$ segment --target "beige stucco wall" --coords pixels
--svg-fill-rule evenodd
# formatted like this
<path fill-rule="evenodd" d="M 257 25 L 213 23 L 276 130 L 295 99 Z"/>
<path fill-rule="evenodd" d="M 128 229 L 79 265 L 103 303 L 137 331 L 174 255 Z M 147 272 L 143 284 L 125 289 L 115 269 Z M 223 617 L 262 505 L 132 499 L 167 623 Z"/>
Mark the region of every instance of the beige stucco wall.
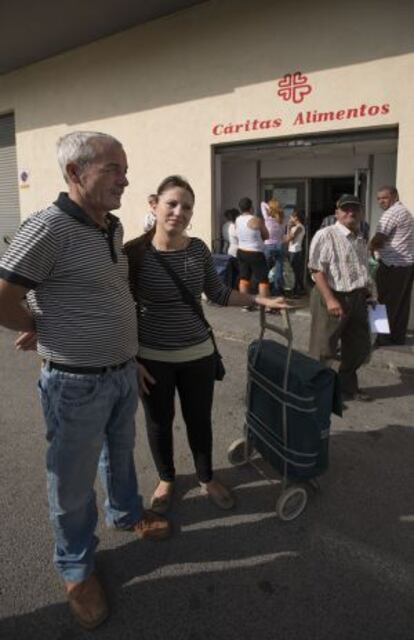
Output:
<path fill-rule="evenodd" d="M 166 174 L 182 173 L 191 181 L 196 191 L 197 203 L 192 233 L 209 241 L 212 209 L 211 144 L 326 131 L 400 125 L 397 183 L 403 200 L 414 211 L 414 184 L 411 167 L 414 163 L 414 120 L 412 116 L 414 97 L 414 57 L 412 42 L 413 7 L 408 1 L 363 3 L 352 0 L 340 7 L 326 1 L 295 0 L 286 5 L 272 0 L 214 0 L 184 12 L 164 18 L 34 65 L 0 78 L 0 113 L 14 110 L 16 117 L 18 167 L 30 171 L 29 187 L 19 190 L 22 216 L 49 203 L 63 186 L 55 160 L 54 145 L 58 135 L 77 128 L 104 130 L 120 138 L 128 153 L 130 168 L 130 186 L 125 194 L 121 213 L 128 237 L 139 232 L 146 209 L 146 197 Z M 389 105 L 389 112 L 381 115 L 299 125 L 292 124 L 299 112 L 344 110 L 362 105 Z M 298 70 L 305 74 L 313 90 L 302 103 L 294 105 L 277 96 L 277 82 L 284 74 Z M 214 136 L 214 124 L 243 123 L 247 121 L 280 119 L 281 124 L 276 128 Z"/>

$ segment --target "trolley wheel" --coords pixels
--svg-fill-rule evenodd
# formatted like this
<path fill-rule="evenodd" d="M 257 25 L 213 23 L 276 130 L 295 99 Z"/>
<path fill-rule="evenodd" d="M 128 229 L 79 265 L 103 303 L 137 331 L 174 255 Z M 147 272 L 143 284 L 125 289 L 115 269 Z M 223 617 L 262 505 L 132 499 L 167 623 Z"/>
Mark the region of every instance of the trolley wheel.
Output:
<path fill-rule="evenodd" d="M 279 518 L 284 521 L 290 521 L 296 519 L 304 510 L 307 504 L 308 496 L 306 489 L 300 485 L 295 487 L 291 487 L 282 492 L 282 493 L 278 498 L 276 504 L 276 512 Z"/>
<path fill-rule="evenodd" d="M 227 455 L 229 463 L 233 466 L 239 466 L 245 464 L 248 460 L 248 453 L 249 455 L 248 446 L 244 438 L 239 438 L 230 445 L 228 449 Z"/>

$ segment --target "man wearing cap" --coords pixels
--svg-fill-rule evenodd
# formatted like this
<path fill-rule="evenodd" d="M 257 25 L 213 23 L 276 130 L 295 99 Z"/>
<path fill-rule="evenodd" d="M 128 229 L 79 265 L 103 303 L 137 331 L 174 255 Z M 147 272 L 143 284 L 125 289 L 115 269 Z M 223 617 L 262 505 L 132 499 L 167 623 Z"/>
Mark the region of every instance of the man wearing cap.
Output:
<path fill-rule="evenodd" d="M 129 290 L 127 259 L 122 248 L 123 228 L 118 218 L 109 212 L 120 207 L 123 192 L 128 184 L 126 155 L 120 142 L 111 136 L 95 132 L 73 132 L 58 140 L 58 158 L 69 193 L 61 193 L 52 205 L 30 216 L 22 225 L 0 263 L 0 324 L 10 329 L 23 332 L 16 342 L 17 348 L 28 349 L 37 337 L 37 350 L 43 359 L 39 388 L 46 425 L 47 450 L 47 479 L 50 516 L 55 536 L 54 563 L 63 580 L 72 612 L 84 628 L 93 629 L 106 619 L 108 609 L 103 589 L 96 575 L 94 557 L 98 539 L 95 534 L 98 514 L 94 486 L 98 463 L 107 495 L 105 513 L 108 526 L 134 532 L 138 538 L 160 539 L 170 535 L 170 524 L 161 516 L 143 510 L 142 499 L 138 493 L 133 453 L 135 433 L 134 419 L 137 406 L 137 333 L 135 305 Z"/>
<path fill-rule="evenodd" d="M 341 359 L 339 370 L 342 393 L 345 400 L 371 400 L 370 396 L 361 391 L 358 384 L 357 371 L 370 354 L 370 333 L 368 321 L 367 302 L 369 295 L 368 254 L 366 242 L 360 233 L 361 203 L 357 196 L 345 194 L 338 199 L 335 224 L 319 230 L 312 239 L 309 256 L 309 265 L 315 285 L 311 295 L 311 314 L 310 355 L 326 363 L 335 358 L 339 339 L 341 339 Z"/>
<path fill-rule="evenodd" d="M 370 243 L 370 249 L 379 255 L 379 264 L 376 276 L 379 302 L 386 305 L 391 335 L 381 334 L 377 336 L 376 346 L 382 346 L 392 344 L 400 345 L 405 344 L 410 308 L 411 293 L 414 279 L 414 217 L 400 201 L 397 189 L 392 186 L 385 186 L 380 188 L 377 194 L 377 200 L 379 205 L 384 212 L 379 221 L 375 234 Z"/>
<path fill-rule="evenodd" d="M 369 223 L 365 219 L 361 219 L 359 226 L 359 230 L 365 241 L 368 243 L 369 239 L 370 227 Z M 336 214 L 332 214 L 323 218 L 322 222 L 320 226 L 321 229 L 334 224 L 337 222 Z"/>

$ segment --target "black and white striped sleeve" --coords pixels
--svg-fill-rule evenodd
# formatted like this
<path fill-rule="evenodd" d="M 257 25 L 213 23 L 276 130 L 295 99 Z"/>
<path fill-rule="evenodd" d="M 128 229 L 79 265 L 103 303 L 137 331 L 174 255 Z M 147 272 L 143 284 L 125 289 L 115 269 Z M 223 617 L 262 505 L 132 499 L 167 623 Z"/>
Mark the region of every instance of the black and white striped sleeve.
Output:
<path fill-rule="evenodd" d="M 56 238 L 50 227 L 34 215 L 23 222 L 8 249 L 3 256 L 0 262 L 0 278 L 14 284 L 20 285 L 33 290 L 48 277 L 55 263 L 58 253 L 58 246 Z"/>

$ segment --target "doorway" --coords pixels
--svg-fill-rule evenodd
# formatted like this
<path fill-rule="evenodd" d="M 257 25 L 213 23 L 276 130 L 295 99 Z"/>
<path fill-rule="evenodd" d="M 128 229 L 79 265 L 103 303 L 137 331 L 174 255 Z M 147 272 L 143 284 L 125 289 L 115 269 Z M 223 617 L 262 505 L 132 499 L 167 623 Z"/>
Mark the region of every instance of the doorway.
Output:
<path fill-rule="evenodd" d="M 298 181 L 294 180 L 289 180 L 281 181 L 276 178 L 271 180 L 262 180 L 261 189 L 261 200 L 267 202 L 271 199 L 276 199 L 280 204 L 284 211 L 285 223 L 294 209 L 296 209 L 306 212 L 306 203 L 307 181 L 303 180 Z"/>
<path fill-rule="evenodd" d="M 391 128 L 320 134 L 293 138 L 281 138 L 250 142 L 219 145 L 213 147 L 213 185 L 212 238 L 220 234 L 223 210 L 237 206 L 240 197 L 246 196 L 252 199 L 257 210 L 260 211 L 260 202 L 273 196 L 282 201 L 286 214 L 295 206 L 303 211 L 307 220 L 309 240 L 320 226 L 323 217 L 333 213 L 338 196 L 347 191 L 361 197 L 367 219 L 373 231 L 381 213 L 373 202 L 372 195 L 381 184 L 395 184 L 396 174 L 398 139 L 398 128 Z"/>
<path fill-rule="evenodd" d="M 321 226 L 323 219 L 329 215 L 334 214 L 336 207 L 336 203 L 340 196 L 345 193 L 349 193 L 353 194 L 355 190 L 354 175 L 346 176 L 315 178 L 310 180 L 310 195 L 309 214 L 308 218 L 309 222 L 309 233 L 311 238 Z"/>
<path fill-rule="evenodd" d="M 390 128 L 319 134 L 293 138 L 280 138 L 213 147 L 213 200 L 212 237 L 219 237 L 222 221 L 222 213 L 225 209 L 235 207 L 242 196 L 247 196 L 252 200 L 257 211 L 260 212 L 260 202 L 274 198 L 280 201 L 285 212 L 285 221 L 289 216 L 293 208 L 297 208 L 304 214 L 306 233 L 303 247 L 306 265 L 311 238 L 320 227 L 324 217 L 334 214 L 336 202 L 342 193 L 351 193 L 359 196 L 362 202 L 366 220 L 370 225 L 372 234 L 381 213 L 372 202 L 372 195 L 381 184 L 395 184 L 396 174 L 398 139 L 398 128 Z"/>

